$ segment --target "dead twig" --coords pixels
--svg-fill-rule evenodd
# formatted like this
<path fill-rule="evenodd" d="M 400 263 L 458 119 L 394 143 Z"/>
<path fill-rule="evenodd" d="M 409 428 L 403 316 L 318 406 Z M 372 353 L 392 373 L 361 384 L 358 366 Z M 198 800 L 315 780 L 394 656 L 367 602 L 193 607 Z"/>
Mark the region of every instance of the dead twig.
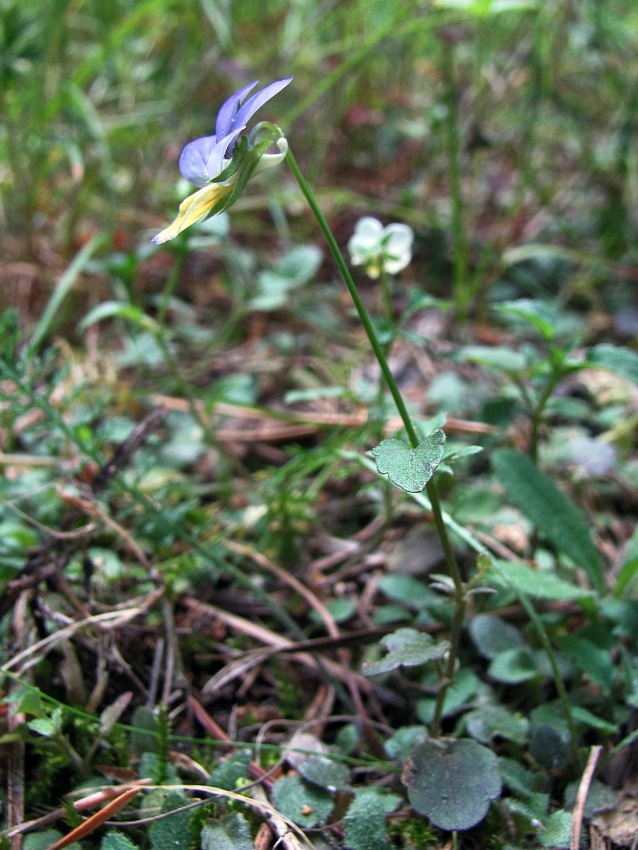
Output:
<path fill-rule="evenodd" d="M 585 805 L 591 783 L 602 748 L 599 744 L 596 746 L 592 746 L 589 757 L 580 782 L 575 803 L 572 820 L 572 826 L 570 846 L 570 850 L 578 850 L 580 843 L 580 836 Z"/>

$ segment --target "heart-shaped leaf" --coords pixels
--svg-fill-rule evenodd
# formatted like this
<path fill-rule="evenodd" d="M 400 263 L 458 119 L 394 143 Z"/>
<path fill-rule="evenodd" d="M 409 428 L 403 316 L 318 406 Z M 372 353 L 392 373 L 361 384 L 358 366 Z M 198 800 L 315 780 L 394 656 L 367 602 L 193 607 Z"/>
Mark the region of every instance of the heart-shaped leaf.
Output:
<path fill-rule="evenodd" d="M 416 448 L 412 448 L 404 441 L 397 439 L 386 439 L 370 452 L 376 462 L 377 469 L 380 474 L 387 474 L 391 481 L 406 492 L 417 493 L 423 490 L 442 459 L 445 436 L 443 430 L 437 429 L 420 443 Z"/>
<path fill-rule="evenodd" d="M 410 801 L 415 810 L 429 818 L 435 826 L 448 831 L 469 829 L 484 818 L 491 802 L 500 795 L 502 785 L 498 767 L 498 761 L 493 752 L 475 741 L 463 739 L 444 742 L 430 740 L 416 746 L 404 767 L 402 781 L 407 788 Z"/>
<path fill-rule="evenodd" d="M 400 666 L 419 666 L 429 661 L 442 658 L 449 649 L 450 645 L 447 640 L 435 641 L 429 634 L 409 628 L 403 628 L 383 638 L 381 642 L 388 648 L 389 652 L 382 660 L 374 662 L 364 662 L 362 670 L 363 675 L 370 676 L 386 673 L 396 669 Z"/>

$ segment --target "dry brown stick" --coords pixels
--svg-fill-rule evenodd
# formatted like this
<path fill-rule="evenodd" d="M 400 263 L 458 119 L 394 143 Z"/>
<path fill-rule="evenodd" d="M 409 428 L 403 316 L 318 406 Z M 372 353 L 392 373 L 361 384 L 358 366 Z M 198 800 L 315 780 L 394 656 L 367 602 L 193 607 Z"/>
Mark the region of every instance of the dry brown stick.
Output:
<path fill-rule="evenodd" d="M 48 847 L 47 850 L 60 850 L 81 839 L 88 835 L 108 820 L 123 808 L 139 793 L 141 787 L 134 787 L 123 791 L 114 799 L 109 802 L 101 809 L 75 828 L 69 833 L 58 840 Z"/>
<path fill-rule="evenodd" d="M 580 843 L 580 836 L 585 805 L 590 786 L 596 766 L 598 760 L 602 749 L 600 745 L 592 746 L 589 757 L 580 782 L 575 803 L 572 821 L 572 826 L 570 846 L 570 850 L 578 850 Z"/>
<path fill-rule="evenodd" d="M 24 763 L 25 745 L 24 741 L 13 741 L 6 745 L 8 751 L 7 758 L 7 823 L 9 830 L 23 822 L 24 818 Z M 19 713 L 14 715 L 10 714 L 7 719 L 8 730 L 11 731 L 25 721 L 25 714 Z M 15 833 L 10 837 L 11 850 L 21 850 L 22 842 L 22 837 L 20 833 Z"/>
<path fill-rule="evenodd" d="M 234 541 L 226 540 L 224 544 L 226 548 L 235 553 L 250 558 L 261 567 L 271 573 L 297 593 L 314 609 L 324 622 L 328 634 L 335 638 L 339 637 L 339 629 L 330 611 L 313 592 L 291 574 L 249 546 Z"/>
<path fill-rule="evenodd" d="M 67 808 L 60 807 L 34 820 L 23 822 L 6 831 L 9 838 L 49 826 L 59 820 L 65 818 L 68 814 Z M 71 804 L 75 810 L 79 813 L 113 799 L 121 797 L 124 790 L 133 787 L 129 784 L 117 787 L 103 788 Z M 150 784 L 150 779 L 141 779 L 136 782 L 134 787 Z"/>
<path fill-rule="evenodd" d="M 362 427 L 368 423 L 368 411 L 362 408 L 354 413 L 262 409 L 221 402 L 215 404 L 213 412 L 225 416 L 256 420 L 262 422 L 282 422 L 281 428 L 270 431 L 265 428 L 257 429 L 220 429 L 215 433 L 218 439 L 224 441 L 238 441 L 255 440 L 258 432 L 262 440 L 279 439 L 288 436 L 298 436 L 298 428 L 304 425 L 312 430 L 303 433 L 332 425 L 347 427 Z M 486 434 L 496 432 L 497 428 L 486 423 L 449 418 L 444 429 L 451 433 Z M 188 404 L 185 400 L 161 395 L 153 395 L 153 401 L 173 410 L 188 410 Z M 400 417 L 392 417 L 385 424 L 385 433 L 393 433 L 404 427 Z M 198 407 L 204 408 L 200 403 Z"/>
<path fill-rule="evenodd" d="M 96 475 L 91 484 L 93 492 L 97 494 L 108 482 L 114 475 L 129 463 L 133 456 L 146 440 L 149 435 L 160 425 L 169 413 L 168 408 L 158 407 L 153 410 L 139 423 L 133 429 L 130 434 L 118 447 L 109 461 L 103 465 Z"/>
<path fill-rule="evenodd" d="M 231 628 L 248 635 L 266 645 L 267 648 L 258 651 L 251 659 L 258 658 L 263 661 L 270 655 L 285 652 L 298 661 L 315 669 L 319 669 L 319 662 L 307 652 L 299 650 L 296 643 L 263 627 L 249 620 L 208 604 L 192 599 L 185 599 L 184 604 L 191 610 L 215 618 L 219 619 Z M 332 675 L 340 681 L 347 681 L 347 676 L 341 664 L 330 659 L 323 658 L 321 663 Z M 362 675 L 348 671 L 348 675 L 353 676 L 361 689 L 367 691 L 372 687 L 369 680 L 365 679 Z M 210 695 L 214 688 L 208 682 L 202 689 L 202 693 Z M 331 638 L 332 642 L 339 639 Z M 305 641 L 299 645 L 306 645 Z M 215 677 L 209 681 L 214 681 Z"/>

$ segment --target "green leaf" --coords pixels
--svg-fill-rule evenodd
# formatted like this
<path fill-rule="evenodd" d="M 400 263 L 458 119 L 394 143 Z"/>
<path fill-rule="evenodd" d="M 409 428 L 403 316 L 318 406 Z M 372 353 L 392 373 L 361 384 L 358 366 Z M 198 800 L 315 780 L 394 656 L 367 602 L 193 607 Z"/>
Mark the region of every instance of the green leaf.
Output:
<path fill-rule="evenodd" d="M 463 362 L 470 362 L 510 374 L 517 374 L 523 371 L 527 365 L 527 359 L 523 353 L 504 346 L 493 346 L 473 345 L 463 347 L 456 353 L 454 359 Z"/>
<path fill-rule="evenodd" d="M 588 710 L 580 706 L 571 706 L 571 713 L 574 720 L 585 727 L 596 729 L 606 735 L 611 735 L 618 731 L 618 724 L 610 722 L 598 717 Z"/>
<path fill-rule="evenodd" d="M 502 302 L 495 308 L 500 313 L 522 319 L 535 327 L 546 340 L 552 339 L 556 334 L 560 316 L 557 308 L 554 304 L 543 301 L 531 299 L 519 299 L 514 301 Z"/>
<path fill-rule="evenodd" d="M 349 787 L 350 779 L 350 771 L 346 765 L 328 758 L 320 756 L 311 756 L 299 763 L 298 770 L 303 779 L 325 790 L 333 792 L 339 789 L 345 789 Z"/>
<path fill-rule="evenodd" d="M 221 761 L 211 773 L 207 784 L 212 786 L 231 791 L 235 790 L 238 781 L 247 777 L 249 764 L 252 756 L 250 750 L 240 750 L 233 753 L 223 761 Z"/>
<path fill-rule="evenodd" d="M 27 724 L 30 729 L 47 738 L 52 738 L 61 731 L 63 723 L 63 715 L 62 708 L 58 706 L 54 709 L 49 718 L 37 718 L 30 721 Z"/>
<path fill-rule="evenodd" d="M 385 823 L 386 815 L 395 810 L 400 802 L 400 796 L 387 793 L 376 787 L 359 788 L 343 820 L 345 839 L 345 845 L 353 850 L 390 850 L 393 846 L 388 839 L 385 832 Z"/>
<path fill-rule="evenodd" d="M 48 850 L 49 847 L 63 837 L 61 833 L 55 829 L 47 829 L 40 832 L 26 834 L 22 841 L 22 850 Z M 67 846 L 69 850 L 80 850 L 81 846 L 77 841 Z"/>
<path fill-rule="evenodd" d="M 298 776 L 291 775 L 286 775 L 275 782 L 272 789 L 272 801 L 281 814 L 300 826 L 305 827 L 314 827 L 326 821 L 332 811 L 333 803 L 331 796 L 325 791 L 314 786 L 306 783 Z"/>
<path fill-rule="evenodd" d="M 428 817 L 435 826 L 448 831 L 468 829 L 480 822 L 487 813 L 490 803 L 500 795 L 502 786 L 496 757 L 493 752 L 475 741 L 463 739 L 447 741 L 428 741 L 415 747 L 404 768 L 402 780 L 408 789 L 409 802 L 419 813 Z"/>
<path fill-rule="evenodd" d="M 529 724 L 525 718 L 510 711 L 503 706 L 495 705 L 484 705 L 465 715 L 465 722 L 468 733 L 475 739 L 484 744 L 489 744 L 495 736 L 501 737 L 521 745 L 527 741 Z"/>
<path fill-rule="evenodd" d="M 564 810 L 558 810 L 549 815 L 544 824 L 544 829 L 539 835 L 539 839 L 542 846 L 554 850 L 561 850 L 571 847 L 572 817 L 572 813 Z"/>
<path fill-rule="evenodd" d="M 421 725 L 412 725 L 398 728 L 394 734 L 384 741 L 384 750 L 389 759 L 405 761 L 409 756 L 414 746 L 427 740 L 427 730 L 425 726 Z"/>
<path fill-rule="evenodd" d="M 495 452 L 492 459 L 495 471 L 511 499 L 549 541 L 585 571 L 594 589 L 601 594 L 604 590 L 604 583 L 599 554 L 593 542 L 586 517 L 553 482 L 550 478 L 540 471 L 530 458 L 516 450 L 502 449 Z"/>
<path fill-rule="evenodd" d="M 616 677 L 616 672 L 609 649 L 600 647 L 591 641 L 576 635 L 563 635 L 558 638 L 558 645 L 566 657 L 576 669 L 580 670 L 594 683 L 600 686 L 604 694 L 609 695 L 611 689 Z"/>
<path fill-rule="evenodd" d="M 138 850 L 138 846 L 131 841 L 124 833 L 113 830 L 107 833 L 102 840 L 100 847 L 100 850 Z"/>
<path fill-rule="evenodd" d="M 201 831 L 200 842 L 201 850 L 254 850 L 254 843 L 251 837 L 250 825 L 241 813 L 230 812 L 221 823 L 205 824 Z"/>
<path fill-rule="evenodd" d="M 394 601 L 402 603 L 410 608 L 420 611 L 429 605 L 440 601 L 440 597 L 430 588 L 421 581 L 413 576 L 398 574 L 389 574 L 381 577 L 379 584 L 379 590 Z"/>
<path fill-rule="evenodd" d="M 494 680 L 507 684 L 517 684 L 539 677 L 540 673 L 533 652 L 527 647 L 516 647 L 500 653 L 489 665 L 488 674 Z"/>
<path fill-rule="evenodd" d="M 566 766 L 568 758 L 568 741 L 566 736 L 557 728 L 548 724 L 541 724 L 533 730 L 529 749 L 531 756 L 544 768 L 549 772 L 562 769 Z"/>
<path fill-rule="evenodd" d="M 617 599 L 630 598 L 635 597 L 638 584 L 638 527 L 637 525 L 625 548 L 623 563 L 619 571 L 614 588 L 613 594 Z"/>
<path fill-rule="evenodd" d="M 401 666 L 418 666 L 443 657 L 450 647 L 449 641 L 435 641 L 429 634 L 408 628 L 402 628 L 393 633 L 382 638 L 381 642 L 389 651 L 384 659 L 374 662 L 363 662 L 362 671 L 364 676 L 373 676 L 392 671 Z"/>
<path fill-rule="evenodd" d="M 152 850 L 189 850 L 191 841 L 191 827 L 192 812 L 184 811 L 153 822 L 149 831 L 150 842 Z M 169 791 L 164 796 L 161 808 L 162 813 L 171 812 L 188 804 L 190 799 L 183 793 L 176 791 Z"/>
<path fill-rule="evenodd" d="M 584 365 L 596 368 L 602 368 L 620 375 L 638 386 L 638 352 L 625 347 L 605 343 L 601 343 L 589 349 Z"/>
<path fill-rule="evenodd" d="M 438 466 L 443 456 L 443 446 L 445 442 L 445 434 L 440 428 L 427 437 L 415 448 L 411 448 L 406 442 L 396 439 L 385 439 L 369 453 L 375 458 L 377 469 L 380 474 L 387 474 L 391 481 L 406 492 L 415 493 L 422 491 Z"/>
<path fill-rule="evenodd" d="M 337 598 L 325 604 L 327 609 L 334 619 L 336 623 L 342 623 L 348 620 L 357 612 L 356 600 L 344 598 Z M 317 611 L 313 610 L 310 614 L 310 618 L 313 623 L 318 623 L 322 624 L 324 622 L 322 617 Z"/>
<path fill-rule="evenodd" d="M 457 712 L 460 707 L 465 705 L 477 692 L 480 682 L 476 674 L 469 667 L 460 667 L 446 693 L 443 706 L 442 717 L 447 717 Z M 419 720 L 425 724 L 430 724 L 433 720 L 436 702 L 436 698 L 430 697 L 418 701 L 416 707 L 416 713 Z"/>
<path fill-rule="evenodd" d="M 501 652 L 524 645 L 524 639 L 517 628 L 495 615 L 476 615 L 469 624 L 469 632 L 480 654 L 487 659 L 495 659 Z"/>
<path fill-rule="evenodd" d="M 108 318 L 118 318 L 123 319 L 142 329 L 152 331 L 157 330 L 158 327 L 154 320 L 138 307 L 125 302 L 113 301 L 106 301 L 101 303 L 94 308 L 84 317 L 79 326 L 80 330 L 84 330 L 94 324 Z"/>
<path fill-rule="evenodd" d="M 557 601 L 582 599 L 591 596 L 591 591 L 575 586 L 547 571 L 536 569 L 526 564 L 516 562 L 494 561 L 486 573 L 484 579 L 485 585 L 497 588 L 509 588 L 532 597 Z"/>

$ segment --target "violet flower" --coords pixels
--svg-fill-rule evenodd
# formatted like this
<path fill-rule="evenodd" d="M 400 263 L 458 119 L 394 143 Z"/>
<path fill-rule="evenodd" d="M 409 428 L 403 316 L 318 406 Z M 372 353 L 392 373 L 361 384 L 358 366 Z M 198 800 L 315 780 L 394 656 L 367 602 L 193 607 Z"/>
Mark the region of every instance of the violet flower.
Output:
<path fill-rule="evenodd" d="M 287 78 L 268 85 L 248 97 L 259 81 L 254 81 L 234 93 L 221 107 L 217 116 L 214 135 L 199 138 L 185 145 L 179 159 L 179 168 L 185 178 L 200 189 L 181 203 L 177 217 L 171 224 L 152 239 L 154 243 L 161 244 L 173 238 L 185 229 L 208 214 L 217 214 L 228 208 L 239 197 L 249 177 L 282 163 L 288 149 L 287 140 L 276 126 L 263 122 L 257 126 L 249 138 L 240 137 L 252 115 L 291 82 L 292 78 Z M 269 154 L 265 152 L 273 143 L 278 147 L 278 153 Z"/>

